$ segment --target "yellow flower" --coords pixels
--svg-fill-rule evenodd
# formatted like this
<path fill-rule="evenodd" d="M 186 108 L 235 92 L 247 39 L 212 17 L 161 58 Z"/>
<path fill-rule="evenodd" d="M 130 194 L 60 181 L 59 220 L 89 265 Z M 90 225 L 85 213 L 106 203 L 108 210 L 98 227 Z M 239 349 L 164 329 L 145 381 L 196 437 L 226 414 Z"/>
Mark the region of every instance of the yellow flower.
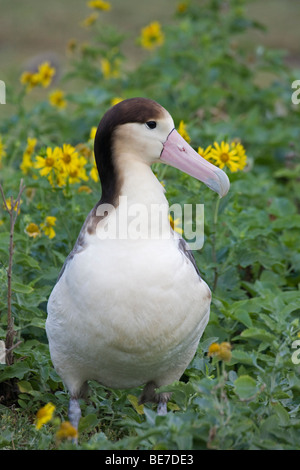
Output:
<path fill-rule="evenodd" d="M 209 346 L 208 351 L 208 355 L 209 357 L 214 356 L 218 354 L 220 350 L 220 345 L 217 343 L 213 343 Z"/>
<path fill-rule="evenodd" d="M 25 229 L 25 233 L 30 237 L 36 238 L 40 233 L 39 227 L 34 223 L 31 223 L 27 225 Z"/>
<path fill-rule="evenodd" d="M 54 226 L 56 222 L 56 217 L 52 216 L 47 216 L 45 220 L 46 220 L 46 223 L 50 226 Z"/>
<path fill-rule="evenodd" d="M 52 106 L 62 109 L 66 107 L 66 100 L 64 99 L 65 95 L 63 91 L 58 89 L 51 92 L 51 94 L 49 96 L 49 101 Z"/>
<path fill-rule="evenodd" d="M 231 145 L 232 149 L 235 150 L 239 158 L 239 170 L 243 170 L 245 167 L 247 163 L 247 158 L 245 150 L 243 146 L 240 142 L 235 142 L 234 140 Z"/>
<path fill-rule="evenodd" d="M 2 137 L 0 135 L 0 159 L 1 161 L 2 157 L 6 156 L 5 147 L 4 143 L 3 145 Z"/>
<path fill-rule="evenodd" d="M 90 139 L 94 140 L 96 135 L 97 129 L 97 127 L 95 126 L 91 128 L 90 133 Z"/>
<path fill-rule="evenodd" d="M 28 137 L 27 140 L 27 146 L 25 152 L 25 153 L 32 154 L 34 151 L 35 147 L 37 143 L 37 139 L 36 138 L 32 138 Z"/>
<path fill-rule="evenodd" d="M 37 139 L 28 137 L 27 140 L 27 146 L 24 153 L 23 154 L 22 163 L 20 164 L 20 168 L 24 174 L 27 174 L 30 169 L 34 166 L 31 156 L 34 151 L 35 147 L 37 143 Z"/>
<path fill-rule="evenodd" d="M 180 219 L 178 218 L 174 220 L 170 214 L 169 217 L 170 224 L 173 230 L 182 235 L 183 234 L 183 230 L 180 226 Z"/>
<path fill-rule="evenodd" d="M 39 429 L 45 424 L 51 420 L 55 409 L 55 406 L 50 402 L 43 407 L 38 410 L 36 417 L 36 429 Z"/>
<path fill-rule="evenodd" d="M 231 351 L 231 344 L 228 342 L 223 342 L 220 344 L 216 343 L 212 343 L 209 347 L 208 352 L 208 356 L 211 357 L 216 357 L 220 360 L 222 360 L 225 362 L 231 361 L 230 360 L 232 356 Z"/>
<path fill-rule="evenodd" d="M 81 22 L 81 26 L 86 27 L 88 27 L 94 24 L 98 18 L 99 14 L 95 12 L 93 13 L 87 17 Z"/>
<path fill-rule="evenodd" d="M 189 135 L 187 131 L 186 130 L 186 125 L 183 120 L 181 120 L 178 129 L 178 133 L 189 143 L 191 140 Z"/>
<path fill-rule="evenodd" d="M 69 144 L 63 144 L 63 147 L 56 147 L 53 149 L 48 147 L 46 151 L 46 157 L 36 156 L 36 160 L 34 164 L 34 168 L 38 169 L 41 176 L 46 176 L 53 187 L 56 185 L 62 187 L 66 185 L 67 181 L 71 184 L 79 182 L 83 180 L 87 182 L 88 178 L 85 167 L 87 163 L 87 159 L 83 156 L 79 156 L 77 149 Z M 24 168 L 26 163 L 24 162 Z"/>
<path fill-rule="evenodd" d="M 48 238 L 50 239 L 54 238 L 56 234 L 53 228 L 55 225 L 56 221 L 56 217 L 51 216 L 47 216 L 49 217 L 46 217 L 45 222 L 40 225 L 42 229 L 46 236 L 50 237 Z"/>
<path fill-rule="evenodd" d="M 0 167 L 1 169 L 1 164 L 2 158 L 6 156 L 5 147 L 4 143 L 3 145 L 2 137 L 0 135 Z"/>
<path fill-rule="evenodd" d="M 26 89 L 28 93 L 30 90 L 31 92 L 31 89 L 39 85 L 40 83 L 40 77 L 38 73 L 28 72 L 30 71 L 25 71 L 21 76 L 20 80 L 23 85 L 27 85 Z"/>
<path fill-rule="evenodd" d="M 227 342 L 222 342 L 220 345 L 220 350 L 218 354 L 219 358 L 225 362 L 230 361 L 231 357 L 232 357 L 231 348 L 231 344 Z"/>
<path fill-rule="evenodd" d="M 76 145 L 76 149 L 79 154 L 83 156 L 87 159 L 91 159 L 93 152 L 89 145 L 88 145 L 84 143 L 80 143 Z M 91 129 L 90 139 L 92 140 L 92 131 Z"/>
<path fill-rule="evenodd" d="M 151 23 L 147 26 L 144 27 L 141 31 L 141 35 L 140 40 L 141 46 L 145 48 L 150 50 L 160 46 L 163 44 L 164 40 L 164 35 L 161 29 L 161 27 L 160 23 L 156 21 Z"/>
<path fill-rule="evenodd" d="M 209 161 L 222 169 L 226 166 L 231 172 L 235 172 L 239 170 L 243 170 L 247 163 L 247 158 L 244 147 L 240 143 L 235 141 L 230 144 L 226 142 L 222 141 L 219 145 L 216 141 L 213 146 L 208 146 L 205 150 L 199 146 L 198 153 L 203 157 Z"/>
<path fill-rule="evenodd" d="M 24 71 L 21 76 L 20 78 L 20 82 L 25 85 L 30 85 L 32 76 L 33 76 L 33 72 Z"/>
<path fill-rule="evenodd" d="M 116 97 L 112 99 L 111 102 L 111 106 L 113 106 L 123 101 L 123 98 L 117 97 Z"/>
<path fill-rule="evenodd" d="M 32 201 L 36 193 L 36 189 L 30 187 L 26 189 L 25 194 L 28 200 L 31 201 Z"/>
<path fill-rule="evenodd" d="M 240 168 L 240 158 L 235 148 L 230 147 L 229 143 L 222 141 L 220 145 L 216 142 L 214 142 L 214 146 L 212 148 L 209 156 L 213 161 L 213 163 L 222 169 L 226 166 L 232 172 L 237 172 Z"/>
<path fill-rule="evenodd" d="M 102 60 L 101 58 L 101 67 L 102 73 L 105 79 L 116 78 L 120 77 L 120 63 L 119 59 L 115 59 L 111 61 L 110 62 L 107 58 L 103 58 Z"/>
<path fill-rule="evenodd" d="M 79 157 L 76 161 L 76 167 L 72 169 L 70 169 L 69 174 L 69 180 L 70 184 L 74 184 L 81 181 L 82 180 L 87 181 L 88 179 L 85 168 L 84 168 L 87 163 L 87 160 L 83 157 Z"/>
<path fill-rule="evenodd" d="M 189 5 L 185 2 L 182 2 L 178 4 L 176 9 L 177 13 L 183 13 L 187 10 L 188 6 Z"/>
<path fill-rule="evenodd" d="M 109 2 L 102 0 L 92 0 L 87 3 L 87 4 L 89 8 L 97 9 L 105 11 L 109 11 L 111 8 L 111 6 Z"/>
<path fill-rule="evenodd" d="M 29 85 L 29 84 L 31 80 L 31 76 L 34 74 L 31 72 L 26 71 L 24 72 L 23 72 L 20 78 L 20 82 L 25 85 Z"/>
<path fill-rule="evenodd" d="M 58 440 L 67 439 L 75 439 L 78 437 L 78 433 L 76 429 L 73 427 L 69 421 L 64 421 L 66 422 L 62 422 L 59 429 L 56 433 L 56 437 Z"/>
<path fill-rule="evenodd" d="M 50 66 L 49 62 L 45 62 L 38 66 L 38 73 L 39 83 L 45 88 L 49 86 L 56 71 L 55 68 Z"/>
<path fill-rule="evenodd" d="M 88 194 L 89 194 L 93 191 L 92 190 L 89 186 L 85 185 L 83 185 L 78 188 L 78 193 L 82 193 L 84 192 Z"/>
<path fill-rule="evenodd" d="M 76 150 L 76 148 L 69 144 L 63 144 L 63 146 L 60 157 L 59 163 L 63 171 L 64 172 L 68 175 L 77 168 L 78 162 L 78 154 Z"/>
<path fill-rule="evenodd" d="M 208 160 L 209 160 L 209 157 L 212 146 L 211 145 L 209 146 L 205 149 L 201 147 L 198 147 L 198 151 L 199 155 Z"/>
<path fill-rule="evenodd" d="M 6 201 L 6 205 L 9 210 L 13 209 L 12 208 L 12 205 L 11 198 L 7 198 Z M 18 204 L 15 203 L 17 202 L 13 200 L 14 210 L 15 211 L 17 211 Z M 19 213 L 20 215 L 20 208 L 22 201 L 23 200 L 20 200 L 19 205 L 18 215 Z"/>
<path fill-rule="evenodd" d="M 40 85 L 47 88 L 50 84 L 55 73 L 55 68 L 50 66 L 49 62 L 45 62 L 40 64 L 38 68 L 38 72 L 34 73 L 34 72 L 25 71 L 21 76 L 20 80 L 22 84 L 27 85 L 27 91 L 30 91 L 34 87 Z"/>
<path fill-rule="evenodd" d="M 62 151 L 59 147 L 55 147 L 53 151 L 51 147 L 47 147 L 46 153 L 46 157 L 36 156 L 36 161 L 34 165 L 35 168 L 40 170 L 40 175 L 43 176 L 47 176 L 54 172 L 58 167 L 58 163 L 61 157 Z"/>
<path fill-rule="evenodd" d="M 55 169 L 54 173 L 50 173 L 48 177 L 48 180 L 52 187 L 55 187 L 56 184 L 59 188 L 64 187 L 66 184 L 68 175 L 67 175 L 61 167 L 56 169 Z"/>
<path fill-rule="evenodd" d="M 28 174 L 29 170 L 34 166 L 33 162 L 31 158 L 31 155 L 25 152 L 23 155 L 22 159 L 22 163 L 20 164 L 20 168 L 24 174 Z"/>

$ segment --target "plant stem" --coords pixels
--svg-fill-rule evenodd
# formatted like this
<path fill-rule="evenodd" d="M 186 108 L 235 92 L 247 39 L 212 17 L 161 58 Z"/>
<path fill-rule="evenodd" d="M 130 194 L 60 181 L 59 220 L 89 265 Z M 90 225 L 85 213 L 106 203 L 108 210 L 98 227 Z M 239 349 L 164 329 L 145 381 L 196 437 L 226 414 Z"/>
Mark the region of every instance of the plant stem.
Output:
<path fill-rule="evenodd" d="M 1 183 L 0 186 L 0 190 L 5 207 L 10 217 L 10 228 L 9 251 L 9 262 L 7 272 L 8 287 L 7 302 L 7 330 L 5 342 L 6 354 L 6 364 L 10 366 L 13 362 L 13 351 L 14 347 L 13 343 L 15 334 L 14 327 L 14 319 L 12 315 L 11 303 L 12 291 L 12 276 L 13 254 L 14 247 L 13 242 L 14 229 L 20 206 L 20 202 L 21 196 L 25 188 L 25 185 L 23 185 L 23 179 L 20 183 L 19 192 L 15 203 L 12 196 L 10 199 L 10 209 L 8 206 Z"/>
<path fill-rule="evenodd" d="M 217 224 L 218 218 L 218 213 L 221 199 L 222 198 L 218 197 L 216 203 L 214 214 L 214 223 L 215 229 Z"/>
<path fill-rule="evenodd" d="M 218 197 L 216 202 L 213 220 L 213 226 L 212 247 L 212 257 L 214 264 L 214 274 L 213 291 L 215 291 L 217 286 L 218 276 L 217 262 L 216 249 L 216 234 L 217 230 L 218 214 L 220 202 L 220 197 Z"/>

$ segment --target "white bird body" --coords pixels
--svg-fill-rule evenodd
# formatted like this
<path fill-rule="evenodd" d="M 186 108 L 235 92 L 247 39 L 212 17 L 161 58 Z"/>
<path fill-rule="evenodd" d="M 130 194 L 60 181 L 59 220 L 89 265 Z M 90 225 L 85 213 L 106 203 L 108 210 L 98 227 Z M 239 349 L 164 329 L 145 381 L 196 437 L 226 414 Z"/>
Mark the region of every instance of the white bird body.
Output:
<path fill-rule="evenodd" d="M 110 388 L 130 388 L 146 384 L 140 401 L 157 401 L 160 414 L 165 413 L 168 394 L 156 393 L 155 389 L 179 379 L 195 354 L 200 338 L 208 322 L 211 298 L 210 290 L 201 277 L 186 242 L 171 229 L 164 189 L 152 172 L 151 165 L 160 161 L 176 167 L 201 180 L 209 187 L 223 196 L 230 189 L 227 175 L 197 154 L 174 129 L 174 122 L 168 112 L 157 103 L 143 98 L 133 98 L 117 104 L 105 114 L 99 125 L 95 140 L 95 156 L 102 187 L 102 197 L 86 219 L 73 250 L 68 257 L 49 299 L 46 327 L 52 361 L 70 392 L 71 397 L 69 409 L 70 421 L 77 427 L 80 416 L 79 398 L 87 380 L 96 380 Z"/>
<path fill-rule="evenodd" d="M 180 377 L 194 355 L 200 338 L 208 320 L 211 295 L 207 284 L 199 278 L 194 268 L 177 248 L 177 240 L 154 240 L 147 243 L 129 243 L 125 240 L 114 247 L 114 240 L 107 242 L 106 246 L 95 239 L 85 251 L 76 255 L 67 267 L 49 300 L 47 329 L 52 346 L 53 361 L 71 391 L 89 379 L 97 380 L 104 385 L 114 388 L 132 388 L 154 380 L 158 387 L 172 382 Z M 145 269 L 144 264 L 150 268 Z"/>
<path fill-rule="evenodd" d="M 99 239 L 99 232 L 86 235 L 86 248 L 75 255 L 67 265 L 48 302 L 47 329 L 53 361 L 70 390 L 75 390 L 90 378 L 112 388 L 130 388 L 154 381 L 158 387 L 172 382 L 181 376 L 194 355 L 200 338 L 208 321 L 211 296 L 208 286 L 198 275 L 193 265 L 178 248 L 179 241 L 166 218 L 159 238 L 129 239 Z M 127 164 L 129 179 L 121 191 L 128 214 L 137 202 L 147 208 L 154 203 L 168 210 L 168 203 L 164 195 L 164 189 L 154 176 L 147 165 Z M 154 215 L 148 228 L 154 230 L 153 224 L 158 225 Z M 117 209 L 117 215 L 123 211 L 122 202 Z"/>

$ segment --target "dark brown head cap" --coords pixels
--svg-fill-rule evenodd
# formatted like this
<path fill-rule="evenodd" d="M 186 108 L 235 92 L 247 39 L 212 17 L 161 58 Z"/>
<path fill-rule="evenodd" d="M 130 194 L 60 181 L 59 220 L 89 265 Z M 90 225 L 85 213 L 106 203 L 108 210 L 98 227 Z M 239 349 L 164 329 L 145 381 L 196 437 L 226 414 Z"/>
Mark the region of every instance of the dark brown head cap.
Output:
<path fill-rule="evenodd" d="M 102 187 L 102 194 L 101 203 L 108 203 L 113 204 L 117 193 L 117 188 L 118 184 L 116 170 L 113 158 L 113 134 L 115 129 L 122 124 L 131 123 L 145 123 L 149 121 L 158 119 L 163 116 L 165 110 L 160 104 L 152 100 L 145 98 L 140 97 L 123 100 L 108 110 L 104 115 L 99 124 L 95 138 L 94 146 L 94 150 L 97 167 Z"/>

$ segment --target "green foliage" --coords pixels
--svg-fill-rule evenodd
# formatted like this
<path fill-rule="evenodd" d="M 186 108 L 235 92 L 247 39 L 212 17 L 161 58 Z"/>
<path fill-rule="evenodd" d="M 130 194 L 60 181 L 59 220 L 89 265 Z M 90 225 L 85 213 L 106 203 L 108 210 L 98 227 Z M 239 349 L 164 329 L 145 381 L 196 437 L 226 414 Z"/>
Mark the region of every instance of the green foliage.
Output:
<path fill-rule="evenodd" d="M 80 184 L 55 189 L 34 170 L 23 176 L 20 166 L 28 137 L 36 137 L 40 156 L 47 146 L 61 146 L 65 143 L 90 145 L 89 134 L 115 97 L 145 96 L 157 100 L 170 111 L 177 125 L 184 119 L 194 148 L 209 146 L 215 141 L 240 139 L 246 149 L 248 165 L 245 171 L 229 174 L 232 189 L 220 204 L 215 222 L 216 196 L 196 181 L 172 168 L 154 167 L 159 179 L 164 181 L 170 203 L 205 203 L 205 244 L 195 255 L 201 273 L 213 290 L 211 316 L 197 353 L 181 380 L 163 389 L 173 392 L 169 413 L 165 417 L 157 416 L 151 406 L 144 406 L 144 414 L 138 413 L 127 396 L 140 394 L 140 390 L 122 391 L 107 390 L 92 382 L 89 400 L 82 403 L 83 415 L 80 425 L 80 449 L 299 449 L 300 368 L 292 360 L 292 343 L 300 333 L 299 314 L 300 309 L 299 192 L 299 107 L 291 104 L 291 83 L 297 77 L 285 66 L 280 52 L 259 47 L 252 49 L 241 40 L 249 29 L 264 28 L 245 16 L 243 0 L 230 0 L 226 8 L 221 0 L 208 0 L 201 3 L 191 1 L 185 11 L 176 14 L 170 25 L 163 27 L 165 40 L 162 46 L 151 52 L 133 70 L 128 67 L 122 49 L 123 35 L 102 23 L 94 25 L 90 44 L 76 50 L 69 62 L 68 70 L 60 85 L 66 89 L 67 109 L 58 111 L 45 101 L 29 107 L 23 89 L 7 98 L 16 103 L 16 114 L 0 126 L 6 153 L 2 160 L 1 181 L 8 196 L 16 195 L 21 177 L 25 178 L 26 190 L 22 197 L 21 211 L 15 226 L 12 305 L 17 341 L 22 341 L 14 352 L 13 366 L 0 365 L 0 387 L 13 379 L 18 391 L 14 404 L 3 402 L 1 406 L 0 449 L 23 449 L 74 448 L 70 442 L 58 443 L 55 438 L 57 427 L 55 420 L 37 431 L 33 424 L 37 410 L 49 401 L 55 404 L 57 417 L 66 419 L 68 396 L 50 361 L 45 330 L 46 302 L 66 256 L 72 248 L 85 217 L 98 199 L 101 191 L 99 184 L 89 179 L 90 194 L 78 191 Z M 8 263 L 9 225 L 8 214 L 0 210 L 0 339 L 5 339 L 7 320 L 7 288 L 6 271 Z M 32 222 L 41 225 L 47 216 L 56 217 L 55 236 L 52 240 L 43 233 L 36 238 L 29 238 L 25 228 Z M 229 341 L 232 346 L 232 359 L 225 364 L 207 356 L 208 346 L 215 341 Z M 121 64 L 119 76 L 106 79 L 100 65 L 101 57 Z M 258 79 L 264 71 L 272 75 L 272 83 L 263 87 Z"/>

